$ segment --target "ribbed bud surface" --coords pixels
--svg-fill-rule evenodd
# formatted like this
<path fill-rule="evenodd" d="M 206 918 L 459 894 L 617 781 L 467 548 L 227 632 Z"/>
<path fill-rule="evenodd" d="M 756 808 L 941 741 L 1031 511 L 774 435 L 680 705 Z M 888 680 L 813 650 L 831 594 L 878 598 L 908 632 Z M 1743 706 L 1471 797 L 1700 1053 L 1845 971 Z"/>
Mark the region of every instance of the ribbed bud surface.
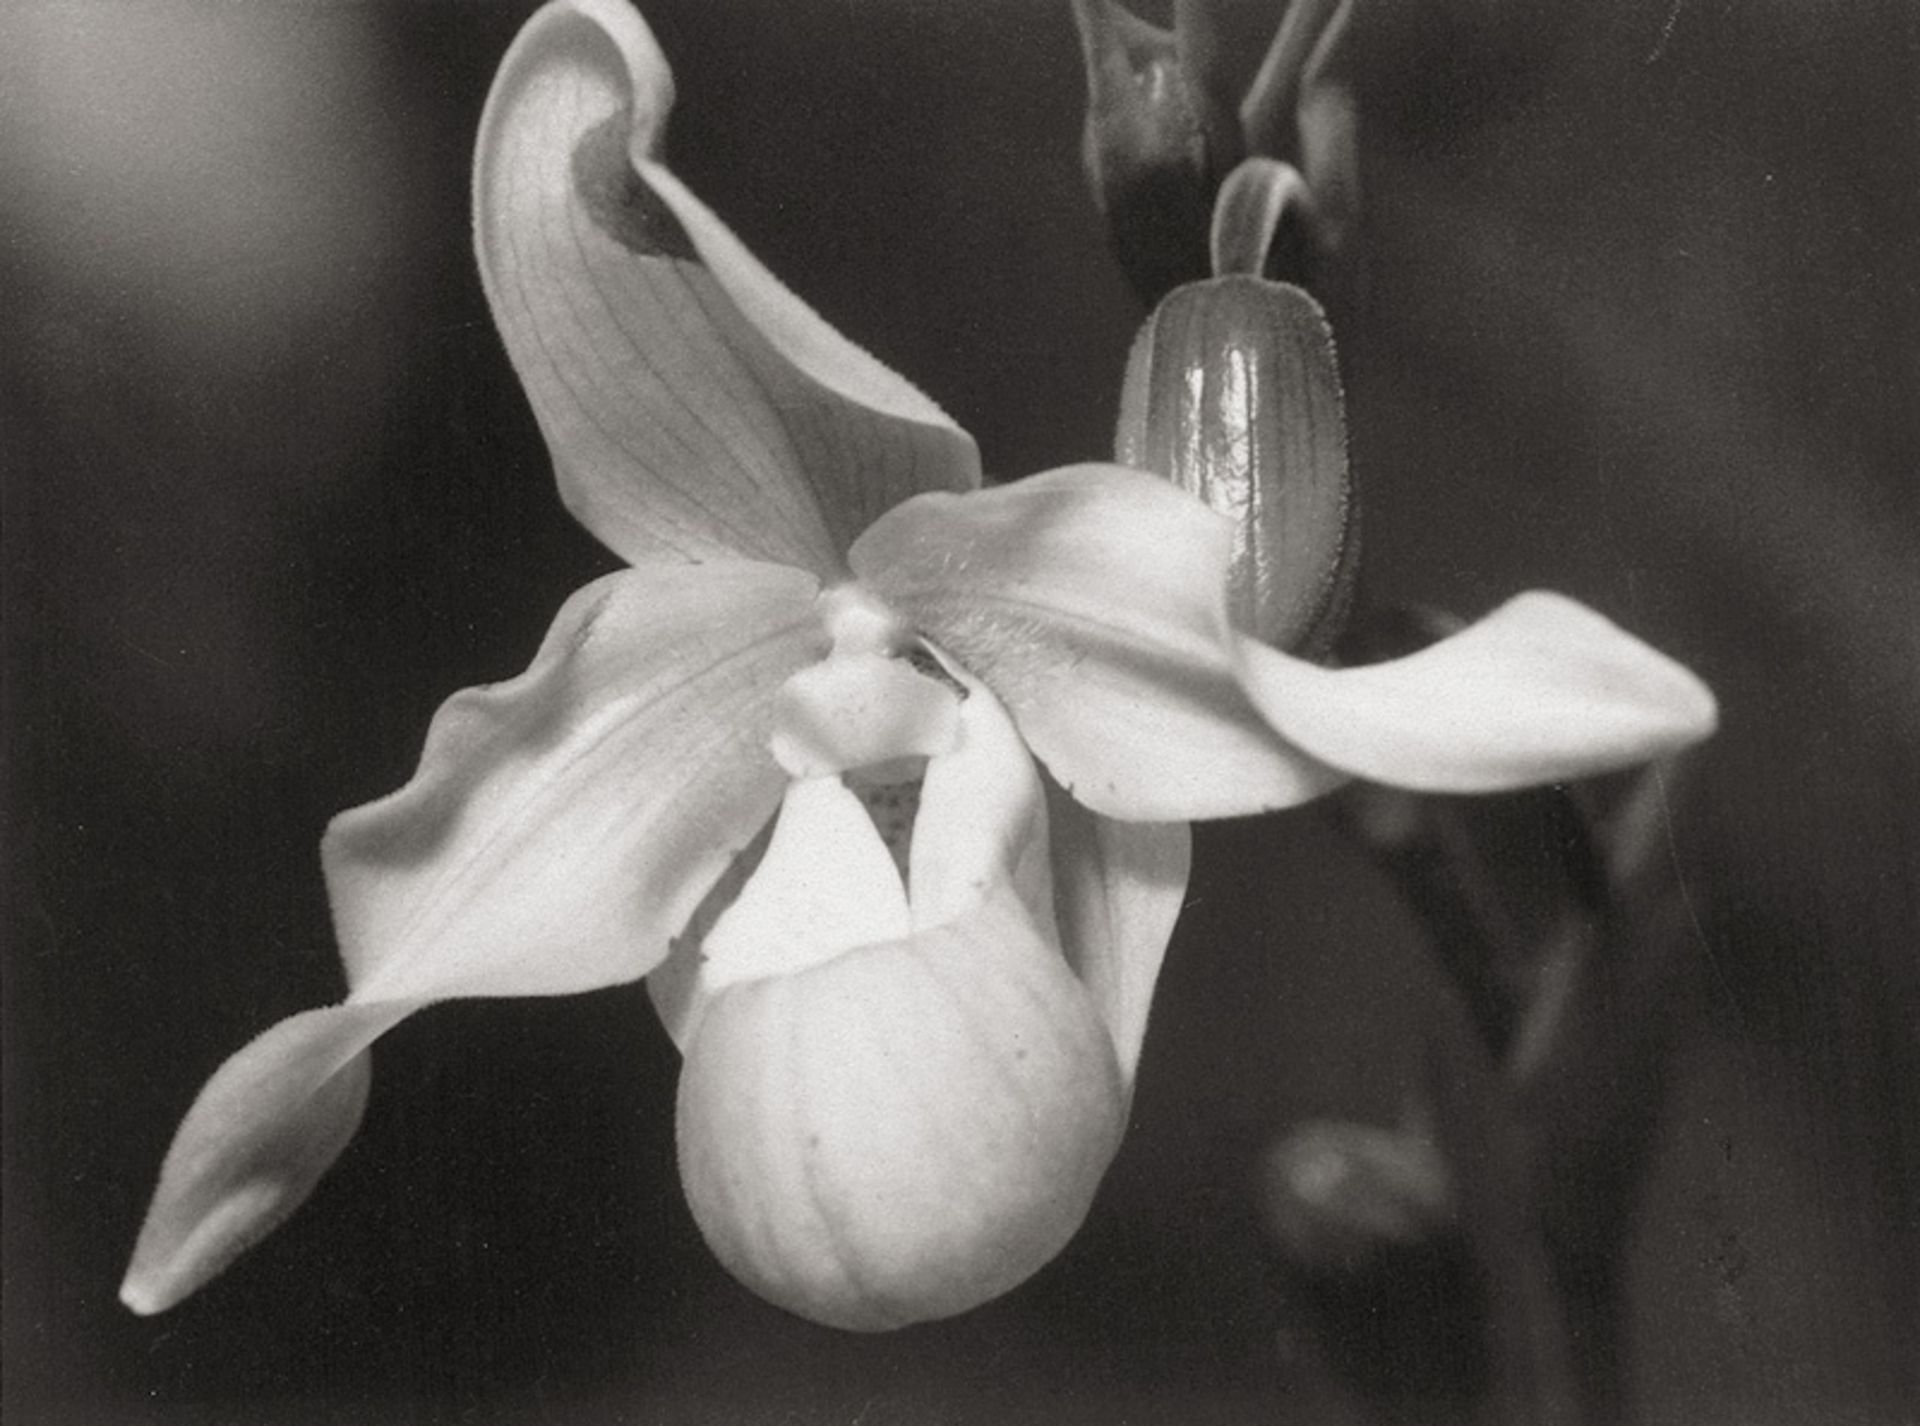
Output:
<path fill-rule="evenodd" d="M 1143 325 L 1130 356 L 1116 441 L 1119 462 L 1165 476 L 1235 522 L 1237 533 L 1231 576 L 1231 610 L 1237 626 L 1282 649 L 1318 654 L 1330 643 L 1344 614 L 1357 547 L 1357 507 L 1348 465 L 1342 396 L 1331 332 L 1319 304 L 1297 286 L 1236 274 L 1186 285 L 1167 295 Z"/>

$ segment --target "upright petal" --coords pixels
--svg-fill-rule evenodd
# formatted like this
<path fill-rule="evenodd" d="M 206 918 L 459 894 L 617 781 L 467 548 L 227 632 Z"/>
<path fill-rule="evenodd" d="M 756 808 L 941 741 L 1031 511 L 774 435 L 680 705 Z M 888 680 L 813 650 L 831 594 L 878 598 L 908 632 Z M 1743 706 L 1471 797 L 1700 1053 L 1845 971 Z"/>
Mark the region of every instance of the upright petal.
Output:
<path fill-rule="evenodd" d="M 631 979 L 652 970 L 714 880 L 772 814 L 787 780 L 766 749 L 777 691 L 793 672 L 825 654 L 826 639 L 813 612 L 814 580 L 797 570 L 737 562 L 698 566 L 658 566 L 609 574 L 567 601 L 528 672 L 510 682 L 455 694 L 436 714 L 416 776 L 400 791 L 334 819 L 322 848 L 340 946 L 357 999 L 566 993 Z"/>
<path fill-rule="evenodd" d="M 644 21 L 619 0 L 554 0 L 529 21 L 499 69 L 481 125 L 474 183 L 476 244 L 483 281 L 498 325 L 551 448 L 564 500 L 593 533 L 629 561 L 746 556 L 834 574 L 852 537 L 883 510 L 919 490 L 966 490 L 979 482 L 978 456 L 970 439 L 917 390 L 839 335 L 767 273 L 714 215 L 652 158 L 673 99 L 670 71 Z"/>
<path fill-rule="evenodd" d="M 1302 803 L 1338 782 L 1340 775 L 1277 736 L 1241 689 L 1224 602 L 1233 535 L 1229 523 L 1165 481 L 1120 467 L 1085 465 L 1050 472 L 1010 486 L 961 496 L 925 495 L 890 511 L 855 543 L 849 561 L 861 580 L 997 693 L 1034 752 L 1077 801 L 1096 811 L 1128 820 L 1171 821 L 1242 814 Z"/>
<path fill-rule="evenodd" d="M 1627 634 L 1597 613 L 1562 595 L 1535 591 L 1517 596 L 1474 625 L 1408 657 L 1353 668 L 1330 669 L 1304 662 L 1247 638 L 1239 643 L 1243 672 L 1251 697 L 1281 733 L 1327 763 L 1369 780 L 1420 791 L 1473 794 L 1578 778 L 1645 762 L 1703 739 L 1713 731 L 1718 714 L 1712 693 L 1687 669 Z"/>

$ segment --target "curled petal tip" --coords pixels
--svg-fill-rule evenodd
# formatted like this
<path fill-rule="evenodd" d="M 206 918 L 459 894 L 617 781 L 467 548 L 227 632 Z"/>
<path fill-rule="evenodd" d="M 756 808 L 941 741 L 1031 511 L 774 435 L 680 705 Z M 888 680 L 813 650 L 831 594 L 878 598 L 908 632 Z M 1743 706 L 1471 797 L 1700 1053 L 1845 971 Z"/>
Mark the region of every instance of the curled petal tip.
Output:
<path fill-rule="evenodd" d="M 1625 766 L 1688 747 L 1711 736 L 1719 726 L 1719 705 L 1710 687 L 1684 664 L 1625 631 L 1594 610 L 1566 596 L 1549 591 L 1528 591 L 1510 600 L 1507 608 L 1541 621 L 1543 629 L 1554 629 L 1569 668 L 1585 660 L 1596 702 L 1616 700 L 1624 717 L 1638 715 L 1647 744 L 1644 752 L 1622 747 L 1616 766 Z"/>
<path fill-rule="evenodd" d="M 502 61 L 495 87 L 510 83 L 520 66 L 548 63 L 553 51 L 573 46 L 593 48 L 618 61 L 628 96 L 628 152 L 636 164 L 656 154 L 676 96 L 672 71 L 651 30 L 639 12 L 623 0 L 551 0 L 526 22 Z"/>
<path fill-rule="evenodd" d="M 150 1316 L 169 1310 L 211 1281 L 289 1216 L 312 1185 L 257 1183 L 235 1187 L 204 1213 L 185 1236 L 176 1240 L 160 1238 L 144 1242 L 120 1289 L 120 1301 L 137 1315 Z"/>
<path fill-rule="evenodd" d="M 495 77 L 479 127 L 473 179 L 474 236 L 482 281 L 499 331 L 547 439 L 564 502 L 595 536 L 632 563 L 748 556 L 839 575 L 843 548 L 880 511 L 923 488 L 966 489 L 980 483 L 975 446 L 928 397 L 843 336 L 779 282 L 656 157 L 674 89 L 664 56 L 640 16 L 619 0 L 558 0 L 529 21 Z"/>

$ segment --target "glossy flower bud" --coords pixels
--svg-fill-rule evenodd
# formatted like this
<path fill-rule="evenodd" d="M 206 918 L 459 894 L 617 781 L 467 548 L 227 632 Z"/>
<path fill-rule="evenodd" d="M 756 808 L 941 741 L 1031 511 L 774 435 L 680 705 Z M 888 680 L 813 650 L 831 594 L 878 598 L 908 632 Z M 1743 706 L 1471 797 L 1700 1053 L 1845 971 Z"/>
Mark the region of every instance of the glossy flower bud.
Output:
<path fill-rule="evenodd" d="M 1180 287 L 1166 297 L 1143 325 L 1130 354 L 1116 439 L 1119 462 L 1163 475 L 1233 521 L 1237 532 L 1230 578 L 1230 611 L 1238 627 L 1281 649 L 1314 655 L 1326 651 L 1344 618 L 1357 552 L 1357 508 L 1347 457 L 1343 402 L 1331 332 L 1319 304 L 1297 287 L 1238 273 Z"/>
<path fill-rule="evenodd" d="M 764 976 L 725 987 L 709 1003 L 688 1047 L 678 1097 L 680 1172 L 696 1221 L 714 1253 L 735 1276 L 768 1300 L 815 1321 L 854 1330 L 883 1330 L 964 1311 L 1012 1288 L 1056 1255 L 1079 1226 L 1123 1133 L 1125 1096 L 1110 1034 L 1056 948 L 1021 929 L 1027 920 L 1009 896 L 966 930 L 944 928 L 854 949 L 795 973 Z"/>

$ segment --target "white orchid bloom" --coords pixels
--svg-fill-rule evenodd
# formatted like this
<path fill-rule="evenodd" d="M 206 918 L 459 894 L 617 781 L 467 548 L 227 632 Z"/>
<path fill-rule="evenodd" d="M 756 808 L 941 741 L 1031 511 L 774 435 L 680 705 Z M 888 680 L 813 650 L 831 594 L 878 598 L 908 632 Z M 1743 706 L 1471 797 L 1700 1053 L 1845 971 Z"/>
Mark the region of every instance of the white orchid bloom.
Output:
<path fill-rule="evenodd" d="M 1420 788 L 1479 790 L 1556 779 L 1643 760 L 1705 735 L 1714 705 L 1693 676 L 1571 601 L 1536 593 L 1411 659 L 1346 671 L 1324 670 L 1233 633 L 1225 609 L 1231 526 L 1167 482 L 1113 465 L 1082 465 L 984 491 L 975 446 L 931 401 L 836 333 L 771 277 L 656 157 L 672 81 L 649 29 L 621 0 L 555 0 L 531 19 L 501 66 L 482 123 L 475 175 L 476 247 L 492 310 L 551 447 L 563 499 L 630 566 L 571 597 L 524 675 L 448 699 L 405 788 L 335 819 L 321 847 L 349 996 L 271 1027 L 217 1070 L 177 1132 L 121 1294 L 136 1312 L 160 1312 L 197 1289 L 293 1212 L 356 1131 L 368 1090 L 370 1044 L 419 1008 L 455 997 L 569 994 L 645 977 L 685 1059 L 678 1104 L 682 1175 L 702 1231 L 731 1270 L 774 1302 L 834 1325 L 874 1329 L 964 1310 L 1024 1280 L 1073 1234 L 1120 1139 L 1154 983 L 1187 880 L 1188 821 L 1293 806 L 1354 775 Z"/>

